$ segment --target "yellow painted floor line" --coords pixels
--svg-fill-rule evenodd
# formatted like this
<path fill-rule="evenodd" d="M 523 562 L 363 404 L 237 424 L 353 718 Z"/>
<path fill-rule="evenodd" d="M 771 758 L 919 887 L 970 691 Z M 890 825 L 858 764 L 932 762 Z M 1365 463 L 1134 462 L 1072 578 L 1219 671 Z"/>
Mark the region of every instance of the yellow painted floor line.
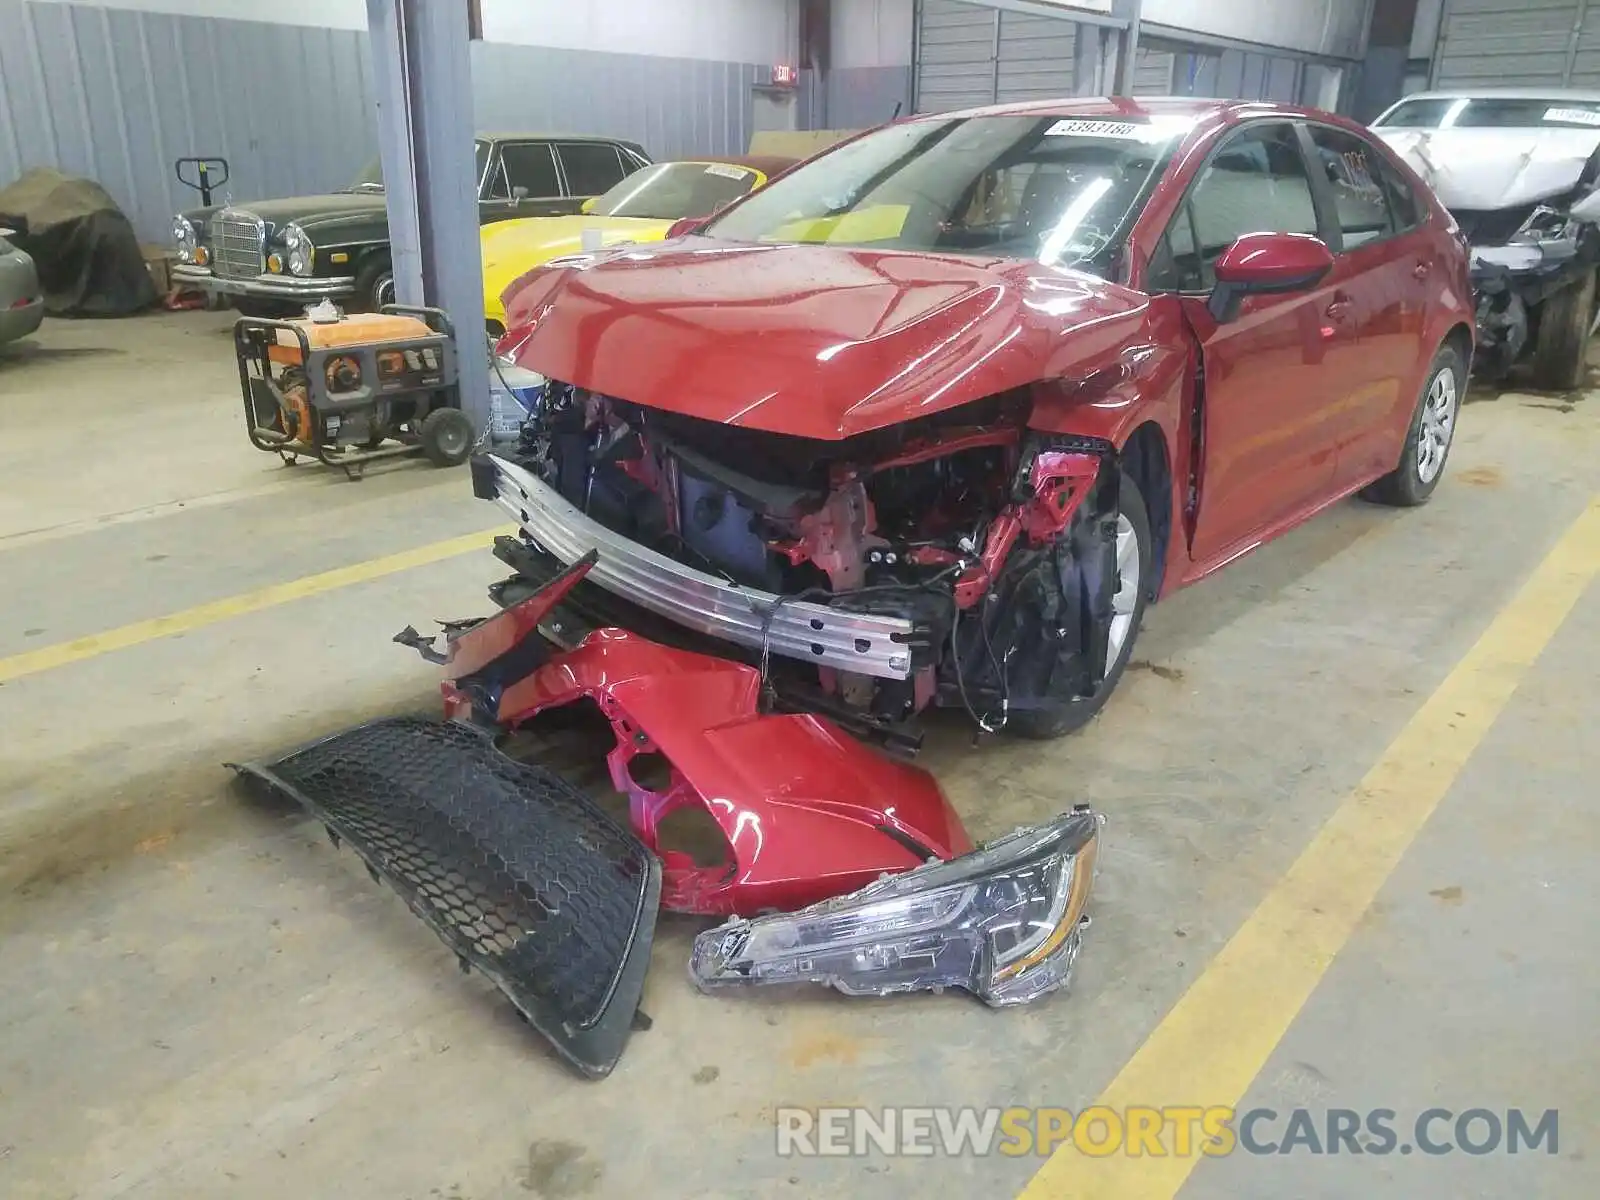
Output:
<path fill-rule="evenodd" d="M 1131 1058 L 1096 1103 L 1120 1110 L 1130 1106 L 1237 1106 L 1385 882 L 1600 568 L 1600 498 L 1595 499 L 1335 812 L 1313 841 Z M 1086 1156 L 1068 1141 L 1046 1161 L 1018 1200 L 1171 1200 L 1190 1175 L 1201 1156 Z"/>
<path fill-rule="evenodd" d="M 0 684 L 175 634 L 188 632 L 208 625 L 443 560 L 490 546 L 495 536 L 509 532 L 515 527 L 503 526 L 434 543 L 195 606 L 188 609 L 0 659 Z"/>

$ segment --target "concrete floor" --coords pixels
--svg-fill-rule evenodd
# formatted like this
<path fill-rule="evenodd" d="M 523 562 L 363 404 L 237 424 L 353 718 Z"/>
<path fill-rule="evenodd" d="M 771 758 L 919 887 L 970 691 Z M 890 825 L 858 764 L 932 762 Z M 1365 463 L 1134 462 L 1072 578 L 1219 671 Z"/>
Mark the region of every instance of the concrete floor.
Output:
<path fill-rule="evenodd" d="M 702 998 L 684 978 L 695 921 L 664 920 L 644 1001 L 653 1020 L 606 1083 L 577 1082 L 480 979 L 462 977 L 435 938 L 305 820 L 244 803 L 220 763 L 281 748 L 381 712 L 433 708 L 433 675 L 388 638 L 405 623 L 476 614 L 500 565 L 480 551 L 118 650 L 0 684 L 0 946 L 0 1194 L 13 1199 L 342 1196 L 349 1200 L 494 1200 L 513 1197 L 1010 1197 L 1026 1186 L 1038 1159 L 776 1159 L 772 1111 L 782 1105 L 1087 1105 L 1099 1094 L 1600 488 L 1600 403 L 1507 393 L 1467 407 L 1448 475 L 1432 505 L 1402 514 L 1350 502 L 1153 611 L 1121 693 L 1084 736 L 1047 746 L 1000 742 L 973 749 L 953 722 L 926 754 L 975 836 L 986 837 L 1088 798 L 1110 814 L 1095 916 L 1071 994 L 1002 1014 L 952 995 L 864 1003 L 829 994 Z M 1238 1156 L 1199 1164 L 1184 1197 L 1589 1197 L 1600 1193 L 1591 1140 L 1595 1103 L 1597 751 L 1587 728 L 1600 705 L 1600 590 L 1590 590 L 1485 739 L 1255 1083 L 1245 1105 L 1562 1109 L 1561 1155 L 1379 1159 Z M 51 323 L 37 340 L 0 351 L 0 659 L 498 524 L 498 510 L 471 498 L 464 474 L 403 463 L 355 485 L 310 467 L 286 470 L 245 443 L 224 319 L 194 312 L 115 323 Z"/>

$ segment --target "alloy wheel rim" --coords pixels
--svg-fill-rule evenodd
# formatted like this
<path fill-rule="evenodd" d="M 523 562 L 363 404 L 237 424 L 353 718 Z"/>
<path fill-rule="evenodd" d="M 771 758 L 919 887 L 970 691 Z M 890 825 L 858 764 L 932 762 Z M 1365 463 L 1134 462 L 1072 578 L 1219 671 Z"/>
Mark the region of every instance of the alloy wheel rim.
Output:
<path fill-rule="evenodd" d="M 1433 482 L 1441 470 L 1452 439 L 1458 404 L 1457 390 L 1454 373 L 1445 368 L 1435 376 L 1425 397 L 1417 438 L 1416 467 L 1419 480 L 1425 484 Z"/>
<path fill-rule="evenodd" d="M 1117 589 L 1112 600 L 1112 616 L 1108 640 L 1107 666 L 1108 670 L 1118 661 L 1129 641 L 1139 598 L 1141 564 L 1138 540 L 1131 522 L 1123 512 L 1118 518 L 1116 537 L 1116 556 L 1118 576 Z"/>
<path fill-rule="evenodd" d="M 381 277 L 374 291 L 375 308 L 380 308 L 386 305 L 394 303 L 395 289 L 395 283 L 392 275 Z"/>

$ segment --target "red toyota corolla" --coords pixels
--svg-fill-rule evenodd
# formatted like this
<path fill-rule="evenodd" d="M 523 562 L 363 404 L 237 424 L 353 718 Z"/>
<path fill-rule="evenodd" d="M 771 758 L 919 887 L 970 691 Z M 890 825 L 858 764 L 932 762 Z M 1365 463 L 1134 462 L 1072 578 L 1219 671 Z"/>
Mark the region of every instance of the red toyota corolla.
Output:
<path fill-rule="evenodd" d="M 1472 349 L 1466 254 L 1449 220 L 1414 176 L 1360 129 L 1335 117 L 1259 104 L 1091 100 L 921 118 L 878 129 L 814 159 L 673 240 L 564 259 L 509 288 L 506 353 L 547 380 L 516 447 L 473 460 L 474 492 L 505 507 L 522 530 L 495 547 L 516 574 L 490 590 L 505 610 L 481 623 L 453 622 L 439 639 L 398 635 L 446 668 L 446 722 L 378 721 L 246 771 L 303 802 L 398 887 L 468 964 L 481 966 L 586 1074 L 610 1071 L 636 1017 L 656 909 L 746 915 L 828 905 L 702 932 L 690 968 L 704 987 L 815 980 L 858 994 L 959 986 L 998 1006 L 1027 1002 L 1062 985 L 1076 956 L 1098 853 L 1098 816 L 1085 806 L 972 851 L 972 841 L 932 775 L 865 744 L 916 745 L 919 715 L 934 705 L 963 708 L 981 728 L 1047 738 L 1080 726 L 1104 703 L 1126 666 L 1146 602 L 1197 579 L 1357 489 L 1386 504 L 1419 504 L 1440 480 Z M 592 753 L 629 804 L 630 835 L 559 774 L 586 730 L 571 708 L 602 714 Z M 680 808 L 708 815 L 723 843 L 691 854 L 663 832 Z M 540 749 L 516 764 L 485 733 L 522 728 Z"/>
<path fill-rule="evenodd" d="M 1259 103 L 1088 98 L 915 118 L 875 130 L 821 155 L 670 241 L 566 260 L 527 275 L 507 292 L 511 328 L 502 350 L 552 381 L 520 451 L 479 484 L 516 514 L 527 534 L 513 564 L 535 583 L 598 547 L 584 590 L 624 602 L 624 625 L 688 629 L 725 656 L 756 656 L 780 696 L 860 732 L 902 739 L 928 705 L 962 706 L 983 728 L 1050 737 L 1080 726 L 1104 703 L 1127 663 L 1145 603 L 1198 579 L 1357 490 L 1379 503 L 1417 505 L 1437 486 L 1449 451 L 1473 345 L 1467 258 L 1451 220 L 1416 176 L 1363 128 L 1334 115 Z"/>

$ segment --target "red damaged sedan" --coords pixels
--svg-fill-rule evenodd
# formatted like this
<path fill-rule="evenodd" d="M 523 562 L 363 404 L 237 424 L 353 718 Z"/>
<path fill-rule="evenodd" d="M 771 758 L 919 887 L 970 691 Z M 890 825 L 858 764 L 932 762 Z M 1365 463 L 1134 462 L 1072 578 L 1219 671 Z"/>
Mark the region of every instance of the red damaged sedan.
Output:
<path fill-rule="evenodd" d="M 548 485 L 508 503 L 535 544 L 569 562 L 582 549 L 601 548 L 590 581 L 659 618 L 760 655 L 777 691 L 858 731 L 903 740 L 927 705 L 960 705 L 983 729 L 1047 738 L 1081 727 L 1106 700 L 1126 666 L 1145 604 L 1222 566 L 1353 491 L 1387 504 L 1420 504 L 1437 485 L 1448 454 L 1473 345 L 1467 258 L 1449 217 L 1412 172 L 1359 126 L 1331 115 L 1254 103 L 1114 99 L 1021 105 L 909 120 L 871 132 L 809 161 L 675 241 L 562 263 L 526 276 L 509 292 L 508 352 L 552 381 L 515 478 Z M 624 565 L 622 540 L 654 552 L 648 566 Z"/>
<path fill-rule="evenodd" d="M 1083 100 L 920 118 L 884 127 L 830 150 L 670 241 L 555 261 L 512 285 L 502 351 L 548 380 L 515 449 L 473 460 L 474 491 L 509 511 L 522 530 L 495 547 L 516 574 L 491 590 L 503 611 L 428 640 L 408 629 L 397 638 L 445 665 L 445 721 L 379 721 L 243 770 L 310 808 L 587 1075 L 610 1072 L 634 1026 L 658 908 L 734 918 L 697 936 L 690 969 L 701 987 L 811 980 L 855 995 L 959 987 L 998 1007 L 1029 1002 L 1065 984 L 1078 949 L 1098 853 L 1100 816 L 1084 806 L 976 849 L 932 775 L 871 745 L 914 750 L 926 709 L 955 706 L 986 731 L 1054 738 L 1085 724 L 1124 673 L 1144 608 L 1358 490 L 1383 504 L 1421 504 L 1439 483 L 1473 349 L 1467 255 L 1450 220 L 1412 173 L 1355 125 L 1328 115 L 1257 104 Z M 628 800 L 627 825 L 601 811 L 564 766 L 587 726 L 589 764 Z M 715 847 L 675 844 L 665 827 L 679 809 L 709 816 Z M 514 759 L 496 736 L 513 729 L 537 745 Z"/>

